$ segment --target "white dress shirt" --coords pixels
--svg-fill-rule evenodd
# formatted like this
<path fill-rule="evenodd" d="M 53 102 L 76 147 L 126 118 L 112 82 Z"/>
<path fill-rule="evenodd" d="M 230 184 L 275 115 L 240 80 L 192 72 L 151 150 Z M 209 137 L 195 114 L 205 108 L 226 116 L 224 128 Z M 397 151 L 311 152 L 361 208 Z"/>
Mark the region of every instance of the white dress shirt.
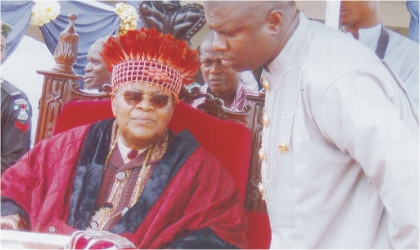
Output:
<path fill-rule="evenodd" d="M 266 98 L 262 152 L 266 158 L 262 166 L 263 184 L 266 190 L 266 199 L 272 232 L 271 248 L 404 248 L 409 247 L 418 248 L 419 227 L 419 167 L 418 122 L 414 117 L 407 98 L 373 52 L 361 44 L 337 31 L 309 19 L 301 12 L 298 26 L 283 50 L 262 75 L 262 81 L 269 83 Z"/>

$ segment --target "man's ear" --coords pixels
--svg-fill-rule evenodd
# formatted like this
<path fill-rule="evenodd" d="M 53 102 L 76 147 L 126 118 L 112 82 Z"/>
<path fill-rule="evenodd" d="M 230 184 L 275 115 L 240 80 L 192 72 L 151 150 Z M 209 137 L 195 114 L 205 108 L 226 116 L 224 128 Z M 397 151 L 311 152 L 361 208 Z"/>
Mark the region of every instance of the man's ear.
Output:
<path fill-rule="evenodd" d="M 267 17 L 266 22 L 269 29 L 270 30 L 275 33 L 280 33 L 282 26 L 283 26 L 284 16 L 283 12 L 280 10 L 272 10 Z"/>

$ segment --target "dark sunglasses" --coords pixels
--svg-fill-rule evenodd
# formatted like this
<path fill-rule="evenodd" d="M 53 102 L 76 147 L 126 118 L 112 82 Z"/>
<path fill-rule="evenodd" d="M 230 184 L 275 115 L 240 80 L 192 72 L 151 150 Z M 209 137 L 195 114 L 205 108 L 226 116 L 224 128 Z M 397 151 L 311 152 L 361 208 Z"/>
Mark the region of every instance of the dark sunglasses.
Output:
<path fill-rule="evenodd" d="M 170 100 L 169 96 L 168 96 L 164 94 L 154 94 L 148 95 L 141 92 L 127 91 L 125 91 L 123 95 L 125 100 L 127 104 L 132 105 L 136 105 L 141 102 L 144 98 L 144 96 L 148 96 L 149 98 L 149 102 L 156 108 L 160 109 L 166 107 Z"/>

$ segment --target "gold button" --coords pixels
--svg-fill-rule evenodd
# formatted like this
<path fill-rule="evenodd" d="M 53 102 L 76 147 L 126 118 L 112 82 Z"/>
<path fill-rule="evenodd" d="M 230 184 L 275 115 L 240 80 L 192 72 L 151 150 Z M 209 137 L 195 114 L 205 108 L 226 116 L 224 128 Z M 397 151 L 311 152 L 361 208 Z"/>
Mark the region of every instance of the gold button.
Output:
<path fill-rule="evenodd" d="M 258 154 L 259 158 L 261 161 L 265 161 L 266 159 L 266 157 L 262 148 L 260 148 Z"/>
<path fill-rule="evenodd" d="M 262 118 L 262 123 L 264 127 L 268 127 L 269 123 L 269 121 L 268 117 L 266 113 L 265 112 Z"/>
<path fill-rule="evenodd" d="M 266 198 L 266 192 L 265 188 L 261 182 L 259 182 L 257 188 L 258 186 L 258 190 L 262 196 L 262 200 L 265 200 Z"/>
<path fill-rule="evenodd" d="M 280 142 L 278 145 L 280 152 L 285 153 L 289 151 L 289 146 L 288 144 L 284 142 Z"/>
<path fill-rule="evenodd" d="M 264 78 L 261 78 L 261 83 L 263 87 L 266 91 L 269 91 L 269 85 L 270 85 L 268 81 Z"/>

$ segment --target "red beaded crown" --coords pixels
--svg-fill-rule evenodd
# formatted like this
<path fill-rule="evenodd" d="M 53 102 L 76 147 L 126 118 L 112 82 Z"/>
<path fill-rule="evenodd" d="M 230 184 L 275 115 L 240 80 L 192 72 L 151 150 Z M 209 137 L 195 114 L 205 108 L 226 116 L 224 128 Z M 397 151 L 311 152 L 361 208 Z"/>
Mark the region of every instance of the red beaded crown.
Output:
<path fill-rule="evenodd" d="M 101 55 L 108 68 L 112 73 L 111 85 L 114 93 L 124 84 L 135 82 L 142 83 L 155 84 L 170 91 L 177 97 L 181 89 L 182 84 L 189 84 L 193 82 L 200 66 L 197 51 L 190 49 L 186 41 L 180 40 L 176 40 L 172 35 L 160 33 L 154 29 L 149 29 L 143 28 L 140 30 L 129 30 L 126 34 L 110 38 L 104 43 Z"/>

